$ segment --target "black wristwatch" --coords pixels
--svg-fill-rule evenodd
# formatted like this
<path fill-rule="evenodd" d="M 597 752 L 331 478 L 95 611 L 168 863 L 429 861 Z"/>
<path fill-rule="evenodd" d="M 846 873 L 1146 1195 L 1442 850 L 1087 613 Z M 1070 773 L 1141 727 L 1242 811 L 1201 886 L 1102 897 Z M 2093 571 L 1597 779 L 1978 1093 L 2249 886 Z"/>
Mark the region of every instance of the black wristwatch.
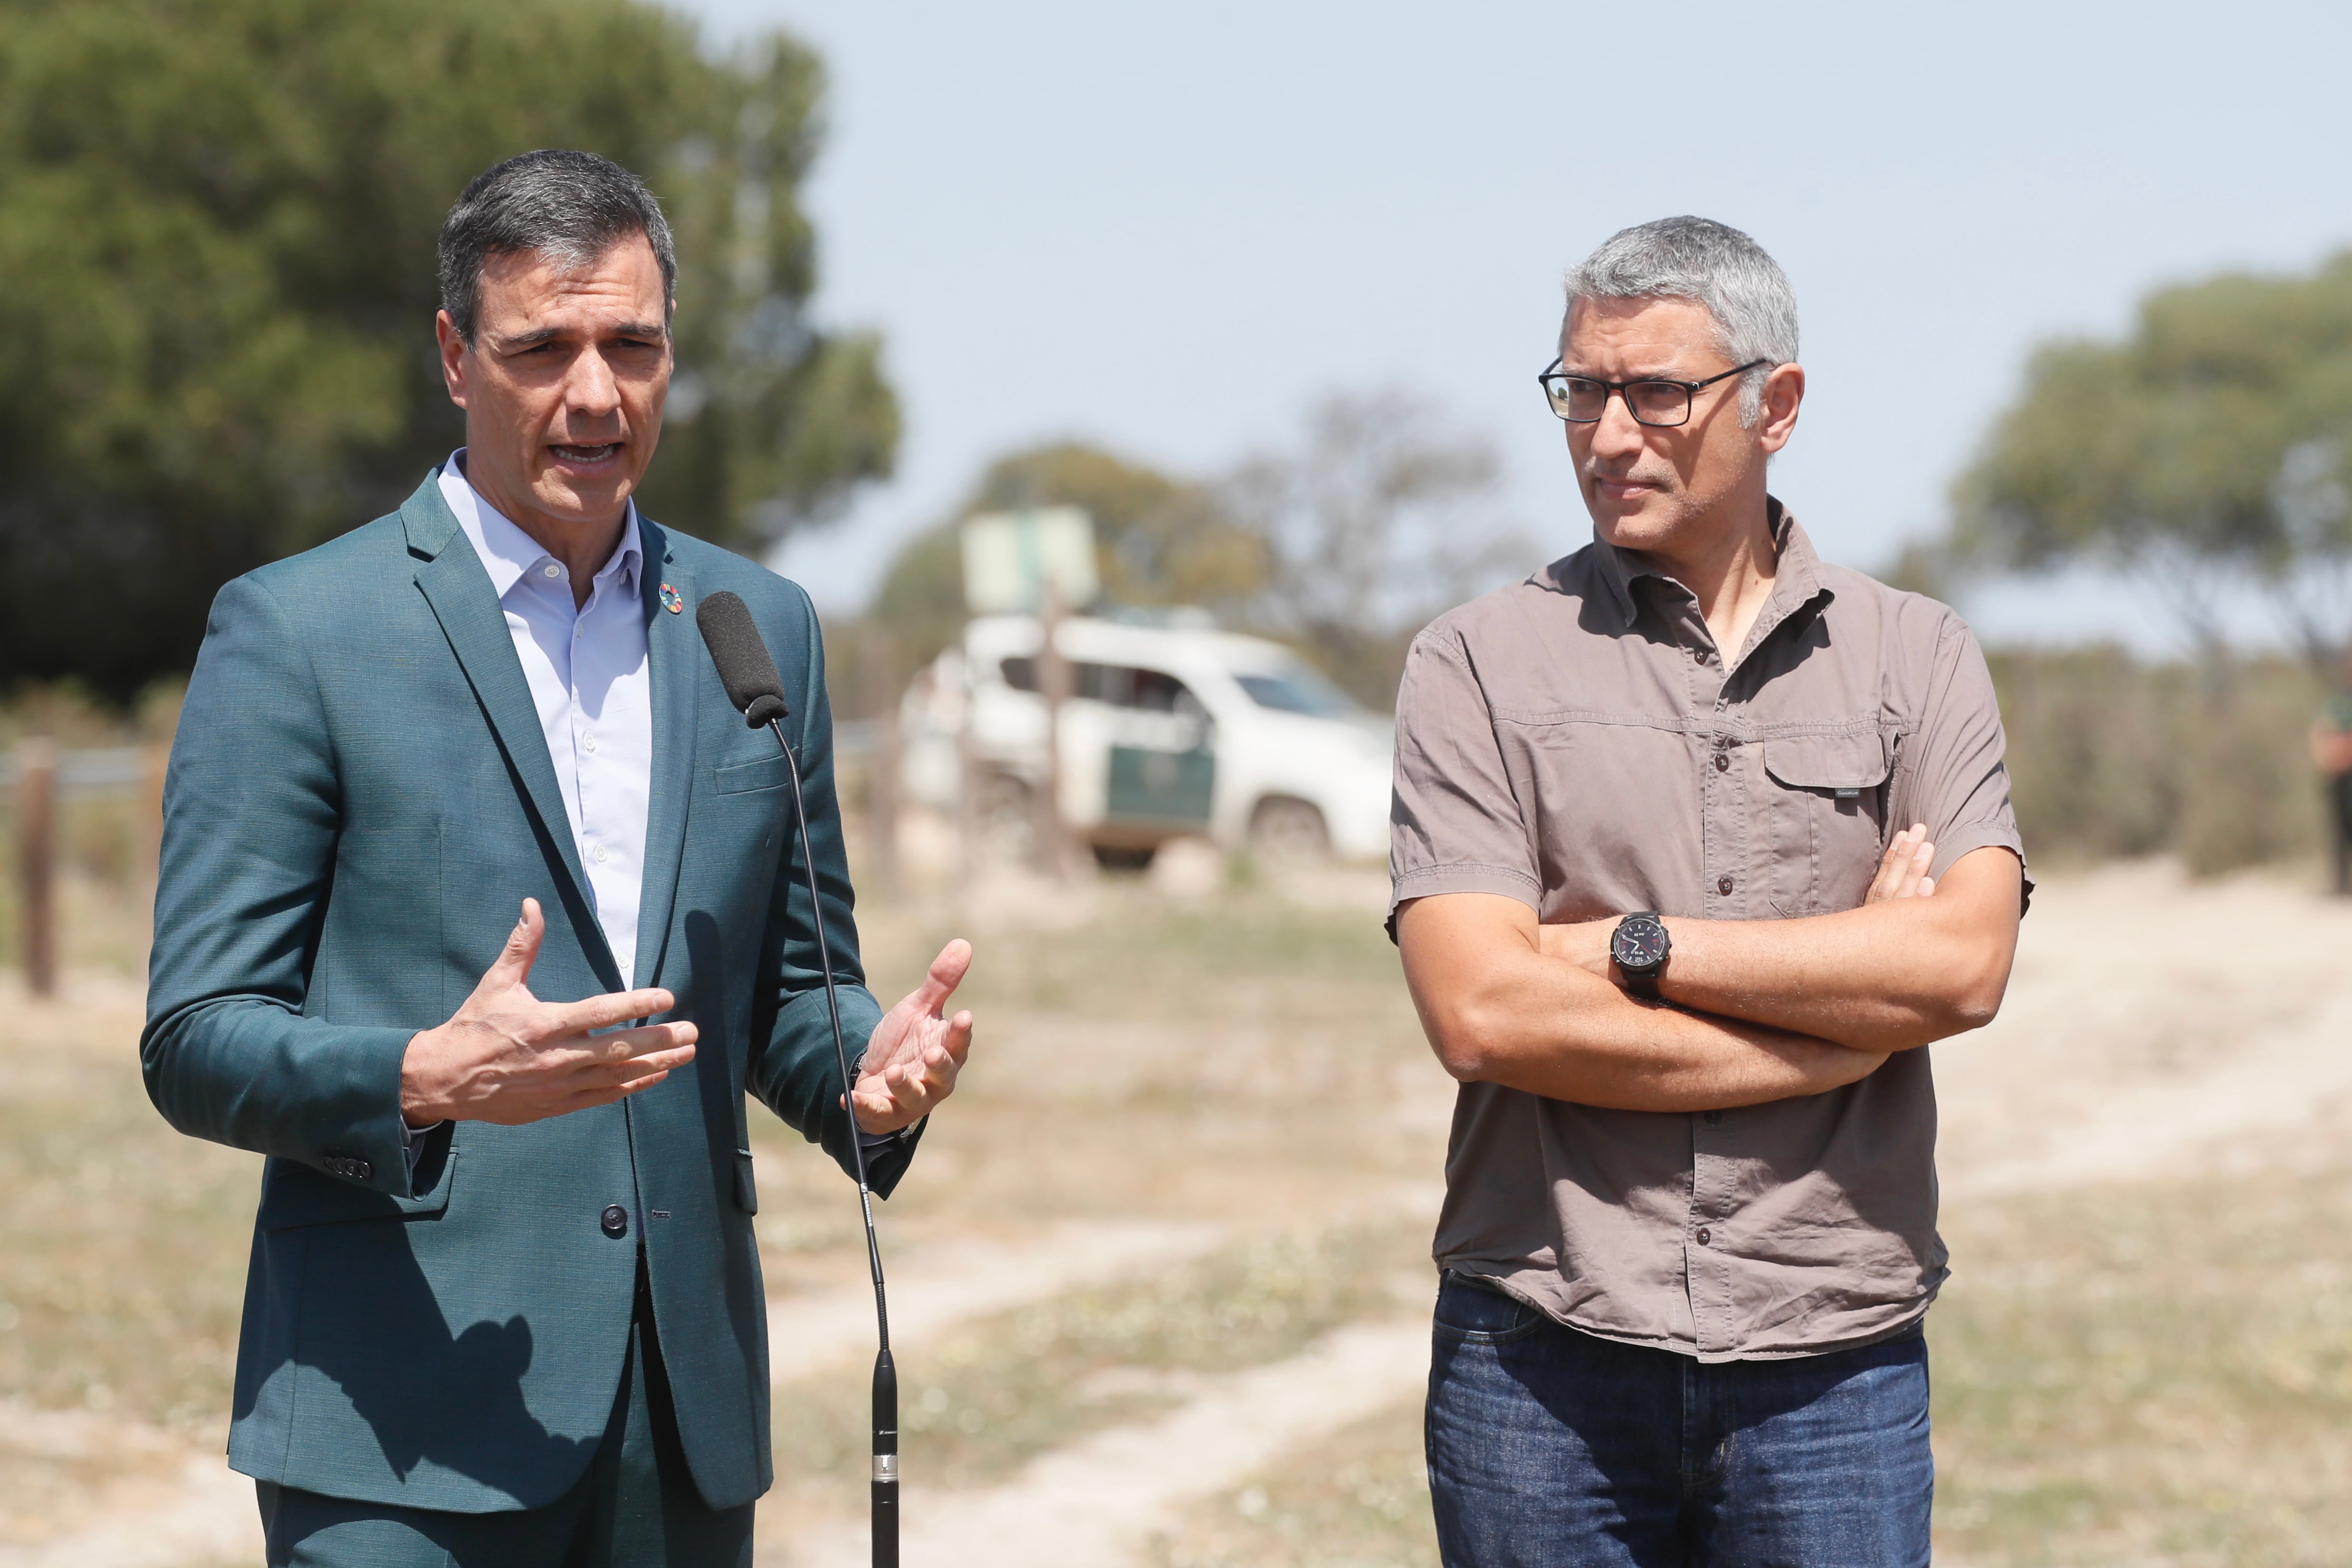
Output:
<path fill-rule="evenodd" d="M 1659 998 L 1658 983 L 1671 952 L 1671 938 L 1660 917 L 1654 911 L 1639 911 L 1623 916 L 1612 933 L 1610 949 L 1612 958 L 1626 981 L 1629 992 L 1651 1001 Z"/>

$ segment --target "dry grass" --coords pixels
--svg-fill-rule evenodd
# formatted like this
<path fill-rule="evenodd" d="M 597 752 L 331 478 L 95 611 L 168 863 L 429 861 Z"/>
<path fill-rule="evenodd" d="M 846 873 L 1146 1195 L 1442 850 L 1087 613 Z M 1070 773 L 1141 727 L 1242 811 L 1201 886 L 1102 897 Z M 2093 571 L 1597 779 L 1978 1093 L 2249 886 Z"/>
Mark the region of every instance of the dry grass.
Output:
<path fill-rule="evenodd" d="M 913 1173 L 882 1212 L 887 1243 L 902 1258 L 944 1237 L 1024 1240 L 1065 1219 L 1226 1220 L 1255 1232 L 1391 1213 L 1398 1186 L 1438 1180 L 1451 1084 L 1426 1053 L 1376 912 L 1300 908 L 1266 890 L 1233 892 L 1193 905 L 1172 905 L 1130 881 L 1082 886 L 1064 924 L 1038 926 L 1034 910 L 982 912 L 965 923 L 908 908 L 864 912 L 873 989 L 887 1004 L 909 988 L 949 935 L 970 936 L 981 955 L 959 1001 L 979 1019 L 974 1053 L 955 1100 L 929 1130 Z M 860 1276 L 856 1211 L 836 1172 L 770 1120 L 755 1115 L 772 1289 L 845 1283 Z M 1425 1108 L 1419 1121 L 1398 1113 L 1401 1092 Z"/>
<path fill-rule="evenodd" d="M 0 1184 L 11 1196 L 6 1247 L 0 1247 L 0 1394 L 40 1408 L 106 1411 L 188 1434 L 225 1429 L 245 1261 L 258 1185 L 257 1158 L 181 1137 L 162 1121 L 146 1099 L 136 1061 L 139 993 L 123 984 L 84 979 L 60 1002 L 33 1004 L 12 990 L 0 995 L 11 1026 L 0 1046 L 10 1093 L 0 1099 Z"/>
<path fill-rule="evenodd" d="M 2146 1563 L 2260 1568 L 2352 1563 L 2352 1162 L 2312 1171 L 2281 1170 L 2012 1203 L 1955 1215 L 1953 1241 L 1960 1269 L 1933 1316 L 1941 1544 L 1971 1563 L 2013 1565 Z"/>
<path fill-rule="evenodd" d="M 1158 1534 L 1151 1543 L 1151 1562 L 1162 1568 L 1439 1568 L 1422 1437 L 1422 1409 L 1416 1402 L 1362 1420 L 1307 1448 L 1260 1478 L 1192 1505 L 1174 1529 Z"/>

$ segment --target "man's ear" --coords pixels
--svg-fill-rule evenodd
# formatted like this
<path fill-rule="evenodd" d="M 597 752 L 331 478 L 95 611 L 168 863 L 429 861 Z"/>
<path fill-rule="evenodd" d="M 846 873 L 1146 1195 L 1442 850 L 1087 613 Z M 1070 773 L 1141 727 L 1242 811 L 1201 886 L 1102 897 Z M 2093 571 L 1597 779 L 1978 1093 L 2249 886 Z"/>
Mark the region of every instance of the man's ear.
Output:
<path fill-rule="evenodd" d="M 436 329 L 440 363 L 448 395 L 453 404 L 461 408 L 467 407 L 466 364 L 467 347 L 447 310 L 436 311 Z"/>
<path fill-rule="evenodd" d="M 1768 374 L 1762 393 L 1759 423 L 1759 443 L 1767 455 L 1776 453 L 1787 444 L 1794 431 L 1806 383 L 1806 374 L 1801 365 L 1792 362 L 1775 366 Z"/>

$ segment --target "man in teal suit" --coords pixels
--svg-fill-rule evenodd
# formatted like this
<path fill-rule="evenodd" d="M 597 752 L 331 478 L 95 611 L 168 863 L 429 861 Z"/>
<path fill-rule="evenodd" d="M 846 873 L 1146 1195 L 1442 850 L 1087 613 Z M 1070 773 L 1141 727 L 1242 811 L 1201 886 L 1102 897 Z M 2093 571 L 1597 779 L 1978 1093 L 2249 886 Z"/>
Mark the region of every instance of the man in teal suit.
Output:
<path fill-rule="evenodd" d="M 142 1061 L 152 1099 L 177 1129 L 268 1155 L 239 1350 L 229 1463 L 256 1479 L 272 1564 L 749 1564 L 753 1500 L 771 1485 L 766 1315 L 755 1243 L 747 1093 L 845 1163 L 860 1139 L 876 1191 L 887 1195 L 969 1051 L 971 1016 L 942 1016 L 971 952 L 950 942 L 921 987 L 885 1016 L 861 982 L 836 799 L 818 625 L 803 593 L 753 563 L 644 519 L 630 500 L 655 449 L 669 375 L 675 253 L 658 205 L 625 170 L 581 153 L 533 153 L 491 169 L 461 195 L 441 234 L 441 363 L 468 443 L 391 516 L 227 584 L 215 601 L 172 757 Z M 699 598 L 726 588 L 748 602 L 790 694 L 823 908 L 810 908 L 783 758 L 728 704 L 694 624 Z M 813 922 L 824 920 L 857 1079 L 846 1094 L 834 1056 Z"/>

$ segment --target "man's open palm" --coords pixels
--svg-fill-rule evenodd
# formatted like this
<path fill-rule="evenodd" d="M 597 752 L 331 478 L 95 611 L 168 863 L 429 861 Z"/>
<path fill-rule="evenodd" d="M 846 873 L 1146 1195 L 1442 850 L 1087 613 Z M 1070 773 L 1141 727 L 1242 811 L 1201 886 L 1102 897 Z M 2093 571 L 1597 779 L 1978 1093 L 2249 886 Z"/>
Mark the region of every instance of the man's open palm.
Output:
<path fill-rule="evenodd" d="M 526 984 L 546 932 L 538 900 L 527 899 L 509 942 L 472 994 L 447 1023 L 413 1037 L 402 1067 L 402 1107 L 410 1127 L 420 1127 L 445 1120 L 476 1120 L 516 1126 L 611 1102 L 659 1083 L 670 1069 L 693 1059 L 697 1026 L 684 1021 L 593 1034 L 675 1006 L 670 992 L 655 988 L 604 994 L 572 1003 L 545 1003 L 535 997 Z"/>
<path fill-rule="evenodd" d="M 888 1012 L 874 1031 L 858 1070 L 855 1091 L 856 1118 L 867 1133 L 887 1133 L 917 1122 L 950 1094 L 972 1041 L 972 1016 L 968 1010 L 945 1017 L 944 1006 L 969 971 L 973 950 L 959 938 L 949 942 L 932 963 L 924 982 Z"/>

